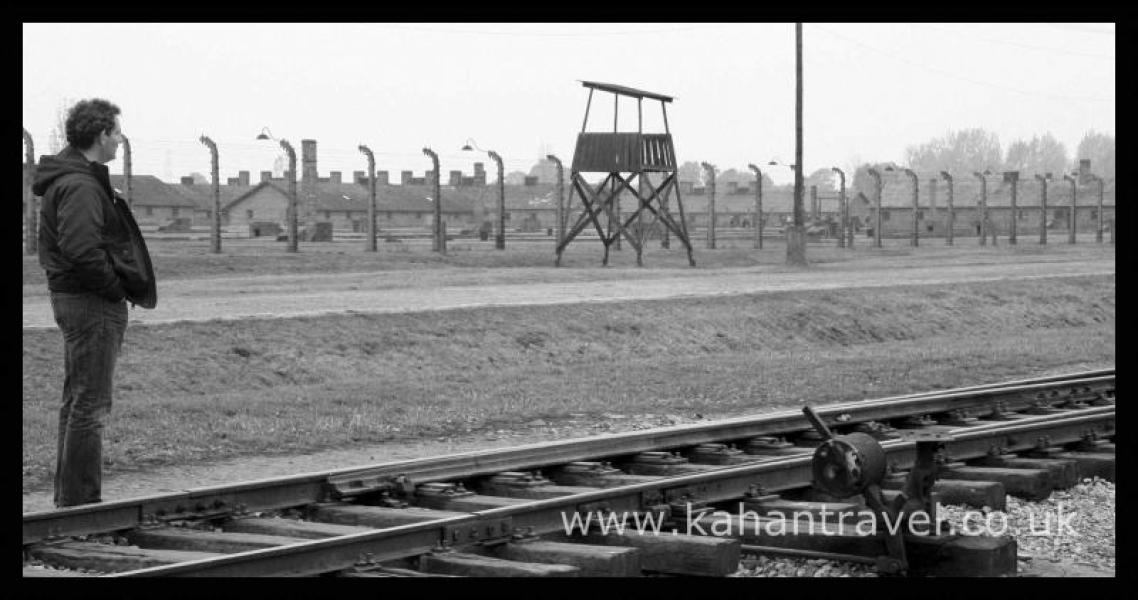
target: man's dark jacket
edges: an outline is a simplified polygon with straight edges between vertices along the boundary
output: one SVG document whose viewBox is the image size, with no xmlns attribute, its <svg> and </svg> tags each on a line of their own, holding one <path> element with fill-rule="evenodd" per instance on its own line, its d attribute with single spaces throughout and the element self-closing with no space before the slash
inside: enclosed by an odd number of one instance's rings
<svg viewBox="0 0 1138 600">
<path fill-rule="evenodd" d="M 40 157 L 32 192 L 42 197 L 39 233 L 39 260 L 46 272 L 49 290 L 57 292 L 87 292 L 97 294 L 111 301 L 126 299 L 138 306 L 153 308 L 157 300 L 155 280 L 149 254 L 137 224 L 124 200 L 113 192 L 107 166 L 87 160 L 81 152 L 69 146 L 57 155 Z"/>
</svg>

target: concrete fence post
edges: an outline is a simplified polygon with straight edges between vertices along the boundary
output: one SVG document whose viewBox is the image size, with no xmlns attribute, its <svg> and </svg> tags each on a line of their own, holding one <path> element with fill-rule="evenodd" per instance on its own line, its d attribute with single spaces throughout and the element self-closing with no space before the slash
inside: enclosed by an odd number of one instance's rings
<svg viewBox="0 0 1138 600">
<path fill-rule="evenodd" d="M 919 245 L 919 205 L 918 201 L 919 193 L 919 182 L 917 174 L 910 169 L 907 168 L 903 171 L 911 177 L 913 185 L 912 208 L 913 215 L 912 220 L 912 236 L 911 245 L 915 247 Z"/>
<path fill-rule="evenodd" d="M 839 175 L 839 226 L 838 247 L 846 247 L 848 237 L 848 246 L 853 247 L 853 237 L 849 225 L 848 202 L 846 197 L 845 180 L 845 175 L 843 171 L 837 167 L 833 167 L 832 170 Z"/>
<path fill-rule="evenodd" d="M 762 249 L 762 229 L 763 225 L 762 208 L 762 174 L 760 168 L 753 164 L 747 166 L 756 174 L 756 186 L 755 209 L 753 220 L 753 225 L 755 230 L 754 249 Z"/>
<path fill-rule="evenodd" d="M 433 237 L 433 251 L 446 255 L 445 241 L 442 224 L 443 219 L 442 214 L 441 179 L 441 174 L 439 160 L 437 154 L 429 148 L 423 148 L 422 152 L 426 155 L 431 158 L 433 165 L 433 194 L 434 214 Z"/>
<path fill-rule="evenodd" d="M 954 245 L 954 228 L 955 224 L 953 179 L 951 174 L 946 171 L 941 171 L 940 174 L 945 180 L 947 184 L 946 211 L 946 245 L 950 246 Z"/>
<path fill-rule="evenodd" d="M 1097 206 L 1097 218 L 1096 239 L 1096 243 L 1103 243 L 1104 227 L 1103 202 L 1104 196 L 1104 180 L 1100 177 L 1093 174 L 1089 176 L 1098 183 L 1099 190 Z"/>
<path fill-rule="evenodd" d="M 219 180 L 219 155 L 217 147 L 214 141 L 203 134 L 198 140 L 209 149 L 211 156 L 211 194 L 213 201 L 213 207 L 211 223 L 211 253 L 221 253 L 221 214 Z"/>
<path fill-rule="evenodd" d="M 1051 173 L 1044 175 L 1035 174 L 1035 178 L 1040 182 L 1040 209 L 1041 213 L 1040 224 L 1040 239 L 1039 243 L 1043 245 L 1047 244 L 1047 194 L 1048 182 L 1051 177 Z"/>
<path fill-rule="evenodd" d="M 278 141 L 288 156 L 289 161 L 288 184 L 289 203 L 287 210 L 287 252 L 294 253 L 298 252 L 298 217 L 297 176 L 297 162 L 295 150 L 287 140 L 283 139 Z"/>
<path fill-rule="evenodd" d="M 36 168 L 33 139 L 27 130 L 23 128 L 23 138 L 25 149 L 25 160 L 24 187 L 23 192 L 25 215 L 25 253 L 29 255 L 38 254 L 38 210 L 34 195 L 31 189 Z"/>
<path fill-rule="evenodd" d="M 1005 179 L 1011 185 L 1010 192 L 1011 216 L 1010 224 L 1009 239 L 1009 245 L 1017 245 L 1017 239 L 1018 209 L 1017 203 L 1018 171 L 1009 171 L 1004 173 Z"/>
<path fill-rule="evenodd" d="M 1070 175 L 1064 174 L 1064 179 L 1071 183 L 1071 196 L 1070 213 L 1068 219 L 1068 244 L 1076 244 L 1076 231 L 1077 215 L 1076 211 L 1077 189 L 1077 179 Z"/>
<path fill-rule="evenodd" d="M 557 171 L 557 236 L 555 242 L 555 247 L 560 244 L 566 234 L 568 214 L 567 215 L 568 208 L 565 204 L 564 187 L 564 172 L 563 165 L 559 158 L 552 154 L 548 154 L 546 158 L 555 164 Z"/>
<path fill-rule="evenodd" d="M 377 219 L 376 210 L 376 182 L 375 161 L 373 152 L 365 145 L 358 145 L 358 150 L 366 156 L 368 165 L 369 193 L 369 199 L 367 229 L 367 238 L 366 251 L 373 252 L 377 252 L 377 232 L 376 223 Z"/>
<path fill-rule="evenodd" d="M 707 248 L 711 249 L 716 249 L 716 209 L 715 205 L 716 195 L 716 174 L 714 165 L 703 161 L 701 164 L 707 172 L 709 177 L 708 184 L 709 197 L 708 210 Z"/>
<path fill-rule="evenodd" d="M 988 227 L 989 229 L 988 217 L 987 196 L 986 173 L 977 172 L 972 173 L 979 179 L 981 186 L 981 198 L 980 221 L 980 246 L 987 246 Z"/>
<path fill-rule="evenodd" d="M 882 200 L 882 180 L 880 172 L 873 168 L 867 169 L 867 173 L 875 180 L 875 208 L 874 245 L 878 248 L 882 248 L 882 234 L 881 230 L 883 221 L 881 204 Z"/>
</svg>

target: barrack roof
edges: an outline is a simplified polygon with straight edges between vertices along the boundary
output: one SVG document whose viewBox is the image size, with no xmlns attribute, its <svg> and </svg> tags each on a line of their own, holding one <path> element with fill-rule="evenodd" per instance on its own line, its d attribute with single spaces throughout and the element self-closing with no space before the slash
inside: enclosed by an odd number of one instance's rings
<svg viewBox="0 0 1138 600">
<path fill-rule="evenodd" d="M 640 98 L 646 97 L 666 102 L 672 102 L 672 97 L 619 85 L 598 82 L 586 81 L 581 81 L 584 87 L 610 92 L 616 94 Z"/>
</svg>

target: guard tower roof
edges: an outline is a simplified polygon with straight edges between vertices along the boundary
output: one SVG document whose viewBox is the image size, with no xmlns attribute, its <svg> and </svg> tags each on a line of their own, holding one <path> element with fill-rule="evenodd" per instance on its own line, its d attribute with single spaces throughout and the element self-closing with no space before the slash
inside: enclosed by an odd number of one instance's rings
<svg viewBox="0 0 1138 600">
<path fill-rule="evenodd" d="M 584 87 L 605 91 L 620 95 L 641 98 L 649 98 L 659 100 L 662 102 L 672 102 L 672 97 L 619 85 L 597 82 L 585 81 L 581 81 Z"/>
</svg>

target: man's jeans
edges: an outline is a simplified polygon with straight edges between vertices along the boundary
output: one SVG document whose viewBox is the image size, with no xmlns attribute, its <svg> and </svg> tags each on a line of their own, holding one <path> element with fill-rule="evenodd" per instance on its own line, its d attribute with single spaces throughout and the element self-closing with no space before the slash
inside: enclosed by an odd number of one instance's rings
<svg viewBox="0 0 1138 600">
<path fill-rule="evenodd" d="M 51 301 L 56 322 L 63 334 L 65 344 L 64 363 L 65 375 L 59 421 L 54 501 L 57 508 L 101 501 L 102 459 L 102 433 L 105 420 L 111 409 L 114 366 L 121 347 L 128 316 L 126 301 L 111 302 L 95 294 L 51 292 Z"/>
</svg>

